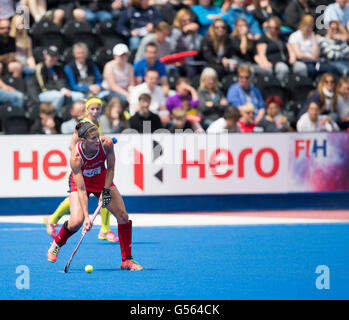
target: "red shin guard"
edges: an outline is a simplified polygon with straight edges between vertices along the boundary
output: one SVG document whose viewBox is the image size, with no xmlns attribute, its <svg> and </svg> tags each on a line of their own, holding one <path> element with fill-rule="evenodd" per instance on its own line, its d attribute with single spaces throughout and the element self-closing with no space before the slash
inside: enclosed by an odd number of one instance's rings
<svg viewBox="0 0 349 320">
<path fill-rule="evenodd" d="M 118 224 L 118 233 L 122 258 L 122 260 L 125 260 L 132 257 L 132 229 L 132 222 L 130 219 L 127 223 L 123 224 Z"/>
<path fill-rule="evenodd" d="M 65 244 L 70 237 L 74 234 L 74 232 L 70 232 L 67 227 L 67 222 L 65 222 L 62 226 L 58 234 L 57 235 L 54 240 L 56 244 L 58 244 L 61 248 L 61 246 L 65 245 Z"/>
</svg>

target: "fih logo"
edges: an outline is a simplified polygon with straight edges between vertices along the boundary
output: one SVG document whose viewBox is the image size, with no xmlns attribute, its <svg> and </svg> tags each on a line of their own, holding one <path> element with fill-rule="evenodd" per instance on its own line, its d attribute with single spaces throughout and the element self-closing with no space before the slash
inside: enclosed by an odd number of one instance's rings
<svg viewBox="0 0 349 320">
<path fill-rule="evenodd" d="M 323 141 L 318 141 L 318 139 L 299 139 L 295 140 L 295 158 L 299 158 L 301 155 L 305 155 L 306 158 L 310 158 L 310 156 L 314 156 L 317 157 L 321 153 L 323 157 L 327 157 L 327 140 L 325 139 L 321 140 Z"/>
</svg>

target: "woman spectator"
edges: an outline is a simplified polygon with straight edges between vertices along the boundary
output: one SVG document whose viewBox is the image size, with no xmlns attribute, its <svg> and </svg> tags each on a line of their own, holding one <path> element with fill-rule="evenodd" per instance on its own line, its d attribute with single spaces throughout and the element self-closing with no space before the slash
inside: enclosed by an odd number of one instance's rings
<svg viewBox="0 0 349 320">
<path fill-rule="evenodd" d="M 262 120 L 257 123 L 258 127 L 263 128 L 263 132 L 284 132 L 291 131 L 287 118 L 283 115 L 281 111 L 283 106 L 283 100 L 278 96 L 271 96 L 265 101 L 266 107 L 266 116 Z"/>
<path fill-rule="evenodd" d="M 227 26 L 222 19 L 218 19 L 213 22 L 209 28 L 208 33 L 204 37 L 201 44 L 201 53 L 204 60 L 222 77 L 236 70 L 237 62 L 232 59 L 234 52 L 232 45 L 232 42 L 227 32 Z"/>
<path fill-rule="evenodd" d="M 271 74 L 275 74 L 276 78 L 282 81 L 287 78 L 290 72 L 290 67 L 288 66 L 294 64 L 294 56 L 289 50 L 287 45 L 280 37 L 281 20 L 277 17 L 273 16 L 267 20 L 266 32 L 257 43 L 257 55 L 255 56 L 255 60 L 261 69 Z"/>
<path fill-rule="evenodd" d="M 176 85 L 176 94 L 168 98 L 166 102 L 167 109 L 171 113 L 173 109 L 178 108 L 182 108 L 188 113 L 195 114 L 199 105 L 199 97 L 197 92 L 190 84 L 190 80 L 186 78 L 178 78 Z"/>
<path fill-rule="evenodd" d="M 35 71 L 36 63 L 34 57 L 33 58 L 32 43 L 31 39 L 28 35 L 27 29 L 25 27 L 25 21 L 23 16 L 19 15 L 15 15 L 12 19 L 11 23 L 10 34 L 11 37 L 15 38 L 16 44 L 16 60 L 20 62 L 24 68 L 22 70 L 25 76 L 30 76 L 34 75 Z"/>
<path fill-rule="evenodd" d="M 135 85 L 135 79 L 134 72 L 133 68 L 131 64 L 127 62 L 129 53 L 128 47 L 124 44 L 120 43 L 114 46 L 113 51 L 114 59 L 110 61 L 105 65 L 103 73 L 103 87 L 109 91 L 111 96 L 116 96 L 121 98 L 124 103 L 128 102 L 129 98 L 129 94 L 131 90 Z"/>
<path fill-rule="evenodd" d="M 320 107 L 320 114 L 326 114 L 331 116 L 332 120 L 337 121 L 338 117 L 337 108 L 338 98 L 336 90 L 336 79 L 334 75 L 330 73 L 325 73 L 321 77 L 316 90 L 309 96 L 299 114 L 299 116 L 305 113 L 308 106 L 310 102 L 315 101 Z"/>
<path fill-rule="evenodd" d="M 137 49 L 140 43 L 142 38 L 152 32 L 153 32 L 154 28 L 159 22 L 163 20 L 160 14 L 157 9 L 153 6 L 149 6 L 149 0 L 132 0 L 131 6 L 125 9 L 121 14 L 119 18 L 117 23 L 116 32 L 122 35 L 127 39 L 129 39 L 129 46 L 130 50 Z"/>
<path fill-rule="evenodd" d="M 241 117 L 238 121 L 237 124 L 239 125 L 240 131 L 241 132 L 245 133 L 249 133 L 254 132 L 256 125 L 255 121 L 254 120 L 255 109 L 252 103 L 247 103 L 239 107 L 239 109 Z"/>
<path fill-rule="evenodd" d="M 331 72 L 336 73 L 336 68 L 332 66 L 325 62 L 320 62 L 320 49 L 318 39 L 314 32 L 314 26 L 315 22 L 314 18 L 310 15 L 305 15 L 300 21 L 298 30 L 290 35 L 288 42 L 290 44 L 290 48 L 297 61 L 294 65 L 294 72 L 306 77 L 307 76 L 313 79 L 317 78 L 317 75 L 322 73 Z"/>
<path fill-rule="evenodd" d="M 204 36 L 207 32 L 210 26 L 215 20 L 219 19 L 226 18 L 226 16 L 222 9 L 218 7 L 213 5 L 213 1 L 211 0 L 199 0 L 197 5 L 192 6 L 192 11 L 195 13 L 198 18 L 198 19 L 200 26 L 199 33 Z"/>
<path fill-rule="evenodd" d="M 349 127 L 349 78 L 345 76 L 345 77 L 340 78 L 339 82 L 337 86 L 338 102 L 338 108 L 339 120 L 338 122 L 341 129 L 348 129 Z"/>
<path fill-rule="evenodd" d="M 320 115 L 321 111 L 320 105 L 315 101 L 311 101 L 307 106 L 307 112 L 303 114 L 297 123 L 297 132 L 317 132 L 324 131 L 329 132 L 338 131 L 339 129 L 338 125 L 332 121 L 330 116 L 326 115 Z"/>
<path fill-rule="evenodd" d="M 202 125 L 205 130 L 212 122 L 222 117 L 225 107 L 229 104 L 223 92 L 219 89 L 219 85 L 217 73 L 213 68 L 207 67 L 202 71 L 200 78 L 200 84 L 198 94 L 200 102 L 198 107 L 198 111 L 202 118 Z"/>
<path fill-rule="evenodd" d="M 106 108 L 104 114 L 100 118 L 100 123 L 101 129 L 103 133 L 121 133 L 124 129 L 128 128 L 128 123 L 126 119 L 123 104 L 121 99 L 117 97 L 113 97 L 109 102 Z"/>
</svg>

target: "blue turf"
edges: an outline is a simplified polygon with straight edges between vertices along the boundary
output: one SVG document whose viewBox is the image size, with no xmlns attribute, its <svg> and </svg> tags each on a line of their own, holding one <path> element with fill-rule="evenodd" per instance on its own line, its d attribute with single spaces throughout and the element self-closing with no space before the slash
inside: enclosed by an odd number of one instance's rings
<svg viewBox="0 0 349 320">
<path fill-rule="evenodd" d="M 62 273 L 64 266 L 80 236 L 80 232 L 73 236 L 62 250 L 56 264 L 47 263 L 46 253 L 51 240 L 42 226 L 31 224 L 0 224 L 0 299 L 137 299 L 182 300 L 201 299 L 205 300 L 218 299 L 228 300 L 237 299 L 349 299 L 349 224 L 312 225 L 234 226 L 191 227 L 171 227 L 133 228 L 133 255 L 145 268 L 144 272 L 119 271 L 120 253 L 119 245 L 97 240 L 98 226 L 88 233 L 72 263 L 69 274 Z M 318 265 L 327 265 L 330 271 L 330 290 L 318 290 L 315 285 L 316 278 L 320 275 L 314 272 Z M 20 265 L 27 265 L 30 271 L 30 290 L 16 289 L 16 267 Z M 94 272 L 88 275 L 83 269 L 86 264 L 94 265 Z M 20 228 L 34 228 L 34 230 L 20 230 Z"/>
</svg>

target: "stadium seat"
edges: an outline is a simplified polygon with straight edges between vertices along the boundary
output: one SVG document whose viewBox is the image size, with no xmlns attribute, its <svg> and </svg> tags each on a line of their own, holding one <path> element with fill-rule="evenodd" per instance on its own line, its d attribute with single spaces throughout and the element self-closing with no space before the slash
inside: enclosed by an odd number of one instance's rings
<svg viewBox="0 0 349 320">
<path fill-rule="evenodd" d="M 107 21 L 105 22 L 101 22 L 97 24 L 93 30 L 95 34 L 99 39 L 104 48 L 111 49 L 118 43 L 125 43 L 124 39 L 119 35 L 115 32 L 116 26 L 116 22 L 114 21 Z"/>
<path fill-rule="evenodd" d="M 64 65 L 67 64 L 73 60 L 74 58 L 73 54 L 73 50 L 72 47 L 68 47 L 70 48 L 65 49 L 65 51 L 61 54 L 59 60 L 60 58 L 60 62 Z"/>
<path fill-rule="evenodd" d="M 91 52 L 95 52 L 100 45 L 99 41 L 93 32 L 91 26 L 86 22 L 80 22 L 73 20 L 66 23 L 63 28 L 62 32 L 66 37 L 68 41 L 70 46 L 71 46 L 78 42 L 82 42 L 86 44 Z"/>
<path fill-rule="evenodd" d="M 39 47 L 48 47 L 52 45 L 57 46 L 62 53 L 66 45 L 66 41 L 65 37 L 61 32 L 60 27 L 50 21 L 42 21 L 38 23 L 35 23 L 31 29 L 30 33 L 32 37 L 33 41 L 33 48 Z"/>
<path fill-rule="evenodd" d="M 260 90 L 264 100 L 271 96 L 279 96 L 283 101 L 285 104 L 288 100 L 288 92 L 283 85 L 278 79 L 273 76 L 265 75 L 260 75 L 262 76 L 257 76 L 255 79 L 255 86 Z"/>
<path fill-rule="evenodd" d="M 22 78 L 15 78 L 10 75 L 6 75 L 2 77 L 3 82 L 19 91 L 23 93 L 26 93 L 26 84 L 24 79 Z"/>
<path fill-rule="evenodd" d="M 222 78 L 222 79 L 219 84 L 220 88 L 223 92 L 226 95 L 228 91 L 230 86 L 238 81 L 237 76 L 238 75 L 233 74 L 229 74 Z"/>
<path fill-rule="evenodd" d="M 107 48 L 103 47 L 103 48 L 98 49 L 94 55 L 92 57 L 93 62 L 97 65 L 100 71 L 103 72 L 104 67 L 107 62 L 113 59 L 113 55 L 112 50 L 111 48 Z"/>
<path fill-rule="evenodd" d="M 2 122 L 2 128 L 5 134 L 25 134 L 29 133 L 30 126 L 30 122 L 25 111 L 21 108 L 13 107 L 9 105 L 2 105 L 0 109 L 1 116 Z"/>
</svg>

